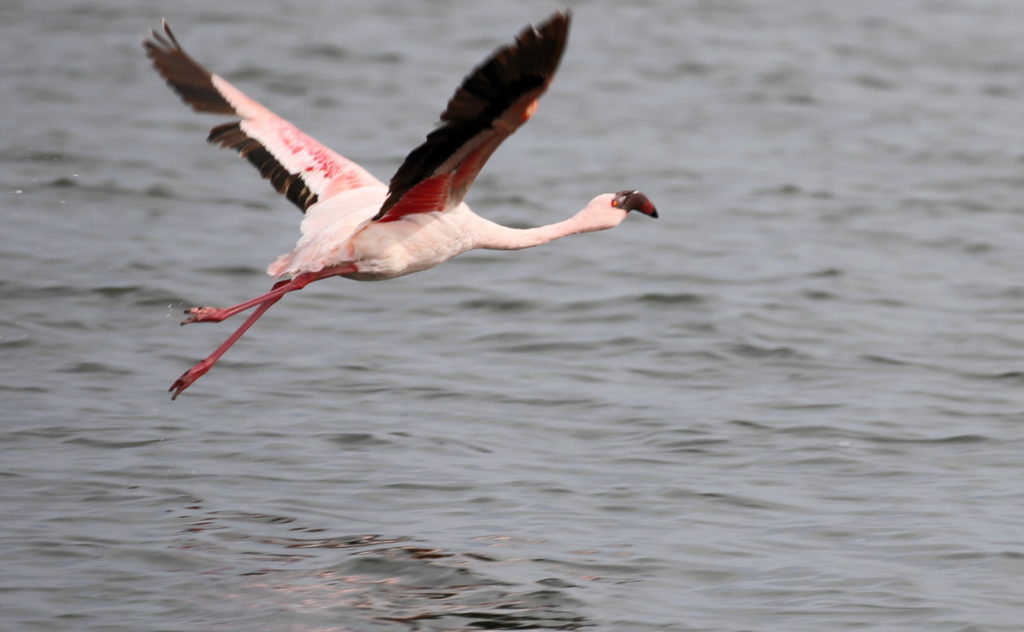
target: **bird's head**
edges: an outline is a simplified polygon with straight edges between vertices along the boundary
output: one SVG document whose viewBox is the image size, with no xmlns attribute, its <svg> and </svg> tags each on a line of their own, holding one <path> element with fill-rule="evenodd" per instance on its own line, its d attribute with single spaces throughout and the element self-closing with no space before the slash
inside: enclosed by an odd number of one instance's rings
<svg viewBox="0 0 1024 632">
<path fill-rule="evenodd" d="M 599 195 L 592 199 L 579 215 L 586 227 L 584 231 L 602 230 L 614 227 L 624 221 L 630 211 L 638 211 L 651 217 L 658 217 L 657 211 L 646 195 L 635 190 L 626 190 L 615 193 L 606 193 Z"/>
</svg>

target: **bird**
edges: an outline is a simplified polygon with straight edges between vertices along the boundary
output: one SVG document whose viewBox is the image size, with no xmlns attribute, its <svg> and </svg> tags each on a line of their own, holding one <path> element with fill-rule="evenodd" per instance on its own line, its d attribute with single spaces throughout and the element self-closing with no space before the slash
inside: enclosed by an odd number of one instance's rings
<svg viewBox="0 0 1024 632">
<path fill-rule="evenodd" d="M 249 161 L 272 186 L 303 212 L 297 246 L 268 265 L 267 273 L 276 280 L 268 292 L 229 308 L 190 307 L 182 324 L 218 322 L 251 309 L 252 313 L 220 346 L 181 375 L 168 390 L 174 400 L 206 373 L 276 301 L 319 280 L 337 276 L 360 281 L 386 280 L 429 269 L 471 249 L 517 250 L 540 245 L 570 235 L 614 228 L 633 211 L 656 219 L 658 210 L 646 195 L 632 188 L 598 195 L 566 220 L 534 228 L 508 228 L 474 213 L 463 200 L 483 165 L 500 144 L 533 116 L 540 98 L 551 82 L 566 47 L 571 19 L 569 11 L 558 11 L 538 24 L 525 26 L 511 43 L 497 49 L 467 75 L 448 102 L 435 128 L 410 152 L 386 185 L 357 163 L 329 149 L 216 74 L 210 72 L 185 52 L 165 19 L 141 42 L 155 69 L 185 104 L 197 112 L 221 115 L 235 119 L 211 128 L 207 141 L 234 150 Z"/>
</svg>

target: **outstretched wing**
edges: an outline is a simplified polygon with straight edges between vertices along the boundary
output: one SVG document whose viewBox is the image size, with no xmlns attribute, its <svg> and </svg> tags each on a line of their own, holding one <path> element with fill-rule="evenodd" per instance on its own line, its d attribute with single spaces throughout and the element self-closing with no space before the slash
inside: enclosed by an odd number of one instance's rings
<svg viewBox="0 0 1024 632">
<path fill-rule="evenodd" d="M 568 13 L 558 12 L 537 27 L 526 27 L 511 45 L 499 49 L 466 77 L 441 116 L 441 124 L 427 136 L 427 140 L 409 154 L 390 182 L 388 196 L 374 221 L 390 222 L 409 214 L 447 210 L 460 204 L 485 162 L 501 143 L 532 116 L 540 97 L 547 88 L 557 68 L 567 41 L 570 18 Z"/>
<path fill-rule="evenodd" d="M 218 75 L 211 73 L 184 52 L 168 25 L 164 20 L 162 34 L 152 31 L 143 44 L 156 69 L 187 105 L 196 111 L 240 117 L 242 119 L 212 128 L 207 140 L 236 150 L 257 168 L 263 177 L 270 180 L 275 189 L 304 211 L 319 200 L 349 189 L 371 186 L 382 187 L 383 183 L 357 164 L 332 151 L 240 91 Z"/>
</svg>

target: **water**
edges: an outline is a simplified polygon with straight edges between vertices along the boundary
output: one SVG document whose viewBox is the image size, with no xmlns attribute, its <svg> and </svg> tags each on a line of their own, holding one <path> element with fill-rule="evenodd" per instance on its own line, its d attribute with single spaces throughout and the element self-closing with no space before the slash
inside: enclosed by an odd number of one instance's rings
<svg viewBox="0 0 1024 632">
<path fill-rule="evenodd" d="M 576 23 L 560 73 L 533 120 L 493 157 L 468 199 L 478 212 L 506 224 L 533 225 L 561 219 L 599 192 L 639 187 L 658 204 L 662 219 L 631 218 L 620 228 L 518 253 L 475 252 L 429 272 L 377 285 L 325 280 L 279 303 L 213 371 L 173 404 L 164 389 L 226 336 L 232 324 L 177 327 L 184 306 L 233 304 L 267 289 L 263 266 L 294 243 L 298 213 L 235 156 L 202 144 L 217 119 L 184 109 L 148 67 L 138 40 L 165 13 L 194 56 L 384 179 L 429 129 L 457 81 L 489 51 L 559 5 L 547 2 L 202 2 L 154 3 L 6 0 L 0 7 L 0 46 L 5 90 L 0 179 L 4 216 L 0 388 L 3 402 L 0 609 L 3 631 L 423 631 L 442 630 L 787 631 L 855 630 L 996 632 L 1020 629 L 1024 556 L 1022 249 L 1024 245 L 1023 6 L 1017 2 L 572 2 Z"/>
</svg>

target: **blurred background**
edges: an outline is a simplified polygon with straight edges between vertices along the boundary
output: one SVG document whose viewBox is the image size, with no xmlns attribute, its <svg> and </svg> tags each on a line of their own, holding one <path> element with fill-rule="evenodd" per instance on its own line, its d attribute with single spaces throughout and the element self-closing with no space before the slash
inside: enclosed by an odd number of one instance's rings
<svg viewBox="0 0 1024 632">
<path fill-rule="evenodd" d="M 1019 630 L 1022 607 L 1024 309 L 1024 4 L 1009 0 L 826 3 L 704 0 L 463 2 L 2 0 L 0 10 L 2 210 L 0 323 L 2 451 L 0 615 L 5 630 L 166 631 L 698 630 L 711 632 L 852 630 L 989 632 Z M 658 205 L 660 220 L 632 217 L 619 228 L 521 252 L 473 252 L 433 270 L 385 283 L 321 282 L 278 303 L 210 373 L 172 404 L 165 389 L 227 336 L 237 323 L 178 328 L 185 306 L 234 304 L 268 290 L 264 267 L 295 243 L 300 214 L 236 155 L 204 145 L 207 129 L 225 120 L 188 111 L 150 68 L 139 40 L 165 16 L 191 55 L 312 135 L 386 180 L 431 128 L 462 76 L 522 28 L 567 5 L 575 12 L 568 51 L 535 117 L 494 155 L 466 200 L 481 216 L 520 227 L 563 220 L 600 192 L 640 188 Z"/>
</svg>

